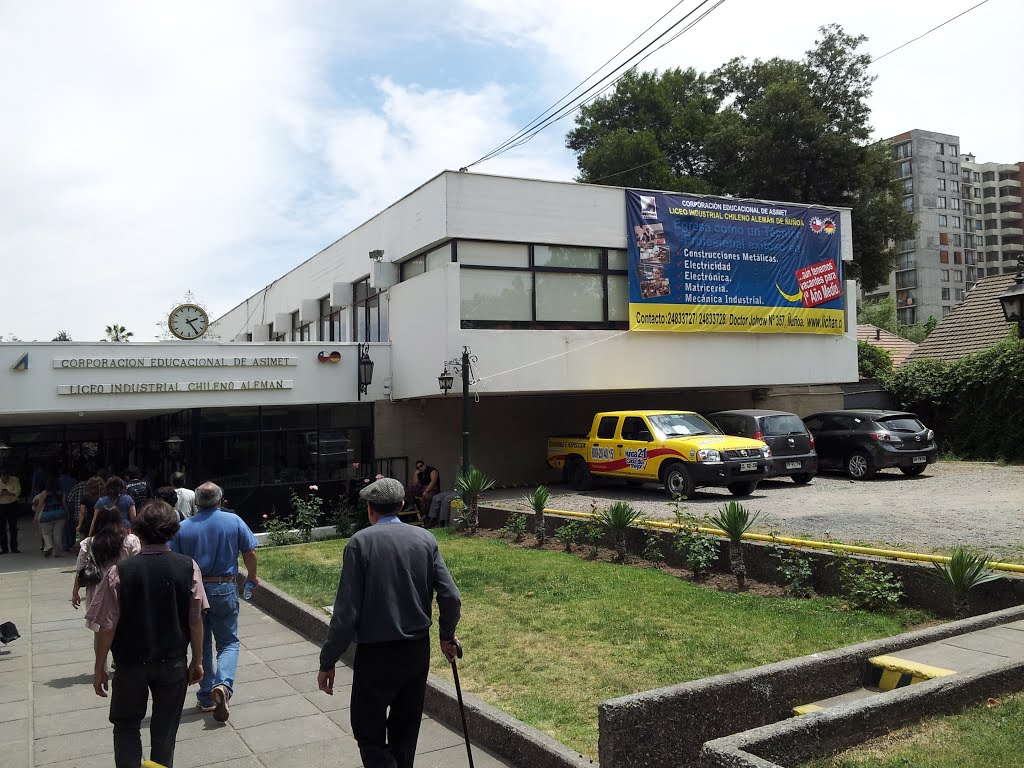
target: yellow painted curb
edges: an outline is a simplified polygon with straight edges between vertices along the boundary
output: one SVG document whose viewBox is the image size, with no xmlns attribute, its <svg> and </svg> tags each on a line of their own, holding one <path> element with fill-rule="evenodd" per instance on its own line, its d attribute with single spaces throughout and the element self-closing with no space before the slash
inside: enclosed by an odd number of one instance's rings
<svg viewBox="0 0 1024 768">
<path fill-rule="evenodd" d="M 808 714 L 819 711 L 821 711 L 825 708 L 815 704 L 808 704 L 795 707 L 792 710 L 796 716 Z"/>
<path fill-rule="evenodd" d="M 763 534 L 748 533 L 743 535 L 744 539 L 804 548 L 840 551 L 899 560 L 919 561 L 944 564 L 950 562 L 950 556 L 932 555 L 874 548 L 861 546 L 775 536 Z M 649 528 L 668 530 L 695 530 L 710 535 L 725 537 L 724 531 L 714 528 L 682 526 L 675 523 L 665 521 L 647 520 L 642 525 Z M 991 569 L 1024 574 L 1024 564 L 996 562 L 988 562 L 987 567 Z M 580 519 L 596 519 L 597 515 L 565 510 L 545 509 L 546 513 Z"/>
</svg>

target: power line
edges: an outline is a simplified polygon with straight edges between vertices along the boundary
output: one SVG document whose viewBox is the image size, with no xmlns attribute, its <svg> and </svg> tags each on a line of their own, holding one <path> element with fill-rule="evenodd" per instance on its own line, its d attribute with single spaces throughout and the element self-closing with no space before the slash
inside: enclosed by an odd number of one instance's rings
<svg viewBox="0 0 1024 768">
<path fill-rule="evenodd" d="M 975 5 L 932 28 L 918 36 L 877 57 L 873 58 L 871 63 L 875 63 L 895 52 L 921 39 L 935 31 L 981 6 L 990 1 L 988 0 L 983 0 Z"/>
<path fill-rule="evenodd" d="M 712 8 L 660 46 L 648 51 L 657 42 L 671 33 L 684 22 L 708 4 L 712 0 L 703 0 L 697 6 L 648 43 L 608 74 L 577 97 L 574 103 L 565 106 L 532 129 L 528 128 L 522 130 L 499 146 L 464 168 L 468 168 L 499 155 L 510 149 L 520 146 L 530 140 L 546 127 L 570 114 L 583 104 L 597 97 L 625 76 L 628 72 L 653 53 L 682 34 L 708 15 L 710 11 L 722 4 L 723 0 L 719 0 Z M 614 78 L 597 93 L 587 98 L 609 78 Z"/>
</svg>

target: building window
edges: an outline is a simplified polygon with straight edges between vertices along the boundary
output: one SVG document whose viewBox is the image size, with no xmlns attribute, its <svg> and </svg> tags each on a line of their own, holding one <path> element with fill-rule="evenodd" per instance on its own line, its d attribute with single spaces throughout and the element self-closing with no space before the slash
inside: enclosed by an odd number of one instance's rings
<svg viewBox="0 0 1024 768">
<path fill-rule="evenodd" d="M 945 232 L 940 232 L 939 237 L 939 245 L 949 245 L 949 234 Z"/>
<path fill-rule="evenodd" d="M 963 262 L 962 257 L 962 253 L 956 250 L 953 255 L 953 264 L 962 264 Z"/>
<path fill-rule="evenodd" d="M 903 201 L 903 207 L 906 212 L 913 212 L 913 196 L 906 196 Z"/>
<path fill-rule="evenodd" d="M 565 246 L 488 243 L 459 241 L 457 254 L 460 268 L 462 327 L 624 327 L 628 319 L 628 282 L 626 254 L 624 250 Z"/>
<path fill-rule="evenodd" d="M 981 231 L 983 228 L 983 221 L 980 219 L 976 220 L 975 219 L 974 227 L 975 231 Z"/>
<path fill-rule="evenodd" d="M 949 282 L 950 274 L 949 269 L 940 269 L 940 277 L 942 282 Z"/>
<path fill-rule="evenodd" d="M 313 325 L 312 321 L 304 324 L 300 324 L 300 314 L 298 310 L 291 313 L 291 328 L 290 337 L 291 341 L 312 341 Z"/>
<path fill-rule="evenodd" d="M 964 280 L 964 270 L 953 270 L 952 272 L 953 282 L 962 283 Z"/>
<path fill-rule="evenodd" d="M 904 253 L 898 255 L 897 262 L 897 270 L 904 270 L 916 268 L 916 257 L 914 253 Z"/>
<path fill-rule="evenodd" d="M 899 251 L 903 252 L 912 251 L 916 249 L 916 241 L 912 239 L 904 240 L 899 242 Z"/>
<path fill-rule="evenodd" d="M 907 177 L 912 175 L 912 162 L 908 160 L 900 162 L 899 173 L 900 177 Z"/>
<path fill-rule="evenodd" d="M 904 194 L 911 194 L 913 191 L 913 178 L 907 178 L 903 180 L 903 190 Z"/>
<path fill-rule="evenodd" d="M 948 219 L 947 215 L 943 214 L 939 214 L 937 217 L 938 221 L 938 225 L 943 227 L 948 226 Z"/>
<path fill-rule="evenodd" d="M 968 265 L 972 265 L 976 264 L 976 255 L 974 251 L 968 250 L 964 252 L 965 263 Z"/>
<path fill-rule="evenodd" d="M 944 286 L 941 290 L 941 300 L 947 301 L 950 300 L 950 288 Z"/>
<path fill-rule="evenodd" d="M 940 196 L 936 198 L 936 208 L 943 209 L 947 208 L 947 200 L 945 196 Z"/>
<path fill-rule="evenodd" d="M 956 162 L 950 162 L 949 167 L 950 173 L 954 174 L 959 173 L 959 164 Z"/>
<path fill-rule="evenodd" d="M 900 144 L 896 146 L 896 155 L 897 159 L 901 159 L 910 158 L 912 155 L 912 142 L 905 142 L 907 143 Z"/>
<path fill-rule="evenodd" d="M 945 155 L 945 144 L 941 142 L 937 142 L 937 150 L 939 155 Z"/>
<path fill-rule="evenodd" d="M 950 181 L 951 191 L 955 193 L 960 193 L 960 182 L 954 179 Z"/>
<path fill-rule="evenodd" d="M 947 264 L 949 263 L 949 252 L 945 250 L 940 250 L 939 256 L 940 258 L 940 263 Z"/>
<path fill-rule="evenodd" d="M 944 305 L 942 307 L 942 317 L 944 318 L 949 315 L 951 311 L 951 307 Z"/>
<path fill-rule="evenodd" d="M 976 172 L 972 172 L 972 180 L 975 182 L 980 182 L 981 178 L 980 173 L 975 171 Z"/>
<path fill-rule="evenodd" d="M 949 144 L 949 155 L 956 157 L 959 153 L 959 149 L 957 144 Z"/>
<path fill-rule="evenodd" d="M 897 272 L 896 277 L 896 289 L 902 289 L 913 288 L 917 286 L 916 279 L 916 270 L 907 270 L 909 271 Z"/>
<path fill-rule="evenodd" d="M 965 290 L 961 288 L 956 288 L 954 291 L 954 300 L 958 302 L 963 302 L 965 295 Z"/>
<path fill-rule="evenodd" d="M 950 202 L 951 209 L 956 210 L 960 210 L 961 206 L 961 200 L 957 197 L 953 197 Z"/>
<path fill-rule="evenodd" d="M 962 219 L 958 216 L 952 216 L 952 225 L 954 229 L 962 229 Z"/>
<path fill-rule="evenodd" d="M 954 233 L 951 238 L 952 242 L 952 245 L 957 246 L 962 246 L 962 237 L 960 234 Z"/>
<path fill-rule="evenodd" d="M 343 328 L 344 311 L 340 309 L 334 310 L 330 302 L 330 296 L 320 299 L 319 336 L 320 341 L 342 342 L 348 340 Z"/>
<path fill-rule="evenodd" d="M 388 321 L 388 302 L 380 289 L 371 288 L 368 277 L 353 284 L 353 297 L 352 318 L 353 336 L 352 341 L 359 342 L 385 342 L 389 340 Z"/>
<path fill-rule="evenodd" d="M 400 264 L 400 281 L 404 281 L 421 274 L 441 268 L 445 265 L 452 262 L 452 243 L 448 242 L 426 253 L 407 260 Z"/>
</svg>

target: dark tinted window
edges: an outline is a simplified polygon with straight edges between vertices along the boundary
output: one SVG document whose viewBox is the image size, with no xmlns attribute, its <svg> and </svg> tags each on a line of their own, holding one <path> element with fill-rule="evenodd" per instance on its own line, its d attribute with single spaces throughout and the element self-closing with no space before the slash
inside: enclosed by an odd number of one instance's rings
<svg viewBox="0 0 1024 768">
<path fill-rule="evenodd" d="M 622 439 L 627 440 L 649 441 L 653 439 L 652 433 L 644 420 L 638 417 L 626 417 L 623 422 L 622 433 Z"/>
<path fill-rule="evenodd" d="M 910 417 L 903 416 L 877 420 L 878 424 L 885 429 L 897 432 L 905 432 L 914 433 L 926 430 L 926 428 L 918 419 Z"/>
<path fill-rule="evenodd" d="M 597 435 L 598 438 L 603 439 L 613 439 L 615 434 L 618 423 L 618 417 L 612 416 L 607 416 L 602 418 L 599 424 Z"/>
<path fill-rule="evenodd" d="M 738 434 L 736 430 L 738 430 L 739 426 L 737 417 L 733 415 L 720 414 L 709 418 L 723 433 L 731 435 Z"/>
<path fill-rule="evenodd" d="M 821 428 L 825 431 L 849 431 L 853 429 L 854 420 L 852 417 L 833 414 L 827 414 L 823 416 L 823 424 Z"/>
<path fill-rule="evenodd" d="M 761 431 L 765 436 L 788 435 L 794 433 L 803 433 L 805 430 L 803 422 L 795 415 L 788 414 L 784 415 L 775 415 L 762 417 L 761 422 Z"/>
<path fill-rule="evenodd" d="M 804 423 L 807 429 L 811 431 L 821 431 L 823 424 L 823 418 L 819 416 L 807 418 Z"/>
</svg>

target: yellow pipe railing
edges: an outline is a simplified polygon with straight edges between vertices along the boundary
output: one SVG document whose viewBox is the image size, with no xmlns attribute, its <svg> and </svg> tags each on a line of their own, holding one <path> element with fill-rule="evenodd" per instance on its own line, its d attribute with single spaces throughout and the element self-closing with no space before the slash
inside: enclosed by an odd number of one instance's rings
<svg viewBox="0 0 1024 768">
<path fill-rule="evenodd" d="M 825 542 L 777 536 L 768 534 L 746 533 L 742 538 L 754 541 L 782 544 L 789 546 L 838 551 L 895 559 L 936 563 L 948 563 L 951 557 L 940 555 L 934 555 L 876 548 L 830 542 Z M 705 534 L 726 537 L 725 532 L 720 529 L 697 526 L 695 528 L 667 521 L 647 520 L 643 522 L 644 527 L 666 530 L 694 529 Z M 996 562 L 991 562 L 987 564 L 990 569 L 1024 574 L 1024 564 Z M 544 510 L 556 515 L 581 519 L 593 519 L 598 517 L 591 513 L 552 509 Z"/>
</svg>

